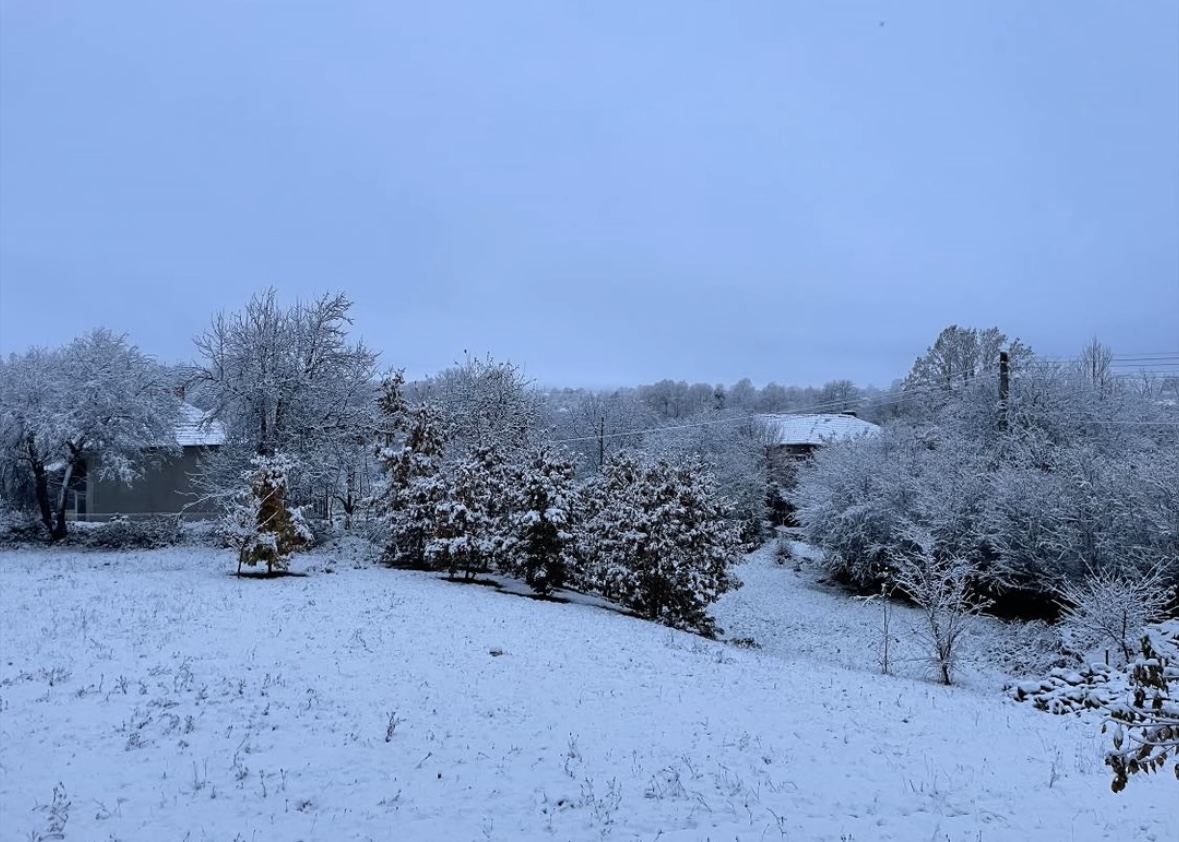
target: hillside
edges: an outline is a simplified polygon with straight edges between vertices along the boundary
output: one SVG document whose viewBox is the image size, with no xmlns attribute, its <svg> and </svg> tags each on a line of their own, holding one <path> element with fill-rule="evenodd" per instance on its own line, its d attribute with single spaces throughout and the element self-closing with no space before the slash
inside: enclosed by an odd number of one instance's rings
<svg viewBox="0 0 1179 842">
<path fill-rule="evenodd" d="M 740 571 L 748 586 L 722 600 L 716 614 L 731 636 L 753 636 L 763 648 L 744 649 L 676 632 L 590 605 L 545 602 L 313 553 L 301 559 L 305 577 L 237 581 L 226 553 L 199 547 L 141 553 L 4 552 L 0 558 L 0 839 L 135 840 L 775 840 L 991 842 L 1010 840 L 1171 840 L 1179 838 L 1179 812 L 1173 779 L 1140 779 L 1115 797 L 1101 759 L 1106 744 L 1093 723 L 1049 716 L 1005 700 L 989 671 L 967 670 L 964 688 L 945 688 L 921 679 L 916 663 L 904 662 L 905 678 L 874 675 L 871 609 L 814 586 L 809 579 L 758 555 Z"/>
</svg>

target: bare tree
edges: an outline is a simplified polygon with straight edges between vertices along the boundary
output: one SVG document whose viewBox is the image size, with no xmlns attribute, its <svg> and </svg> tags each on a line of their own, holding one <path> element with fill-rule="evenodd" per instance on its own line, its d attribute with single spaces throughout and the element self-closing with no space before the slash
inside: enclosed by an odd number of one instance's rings
<svg viewBox="0 0 1179 842">
<path fill-rule="evenodd" d="M 750 411 L 754 410 L 758 395 L 758 391 L 749 378 L 742 378 L 728 390 L 726 407 L 732 409 L 736 409 Z"/>
<path fill-rule="evenodd" d="M 972 596 L 970 586 L 973 568 L 967 560 L 953 555 L 937 553 L 932 535 L 912 527 L 906 532 L 913 549 L 897 560 L 894 580 L 898 589 L 909 596 L 921 609 L 924 623 L 920 634 L 928 648 L 939 678 L 943 684 L 950 685 L 960 653 L 960 641 L 968 630 L 974 616 L 986 607 L 986 601 Z"/>
<path fill-rule="evenodd" d="M 342 294 L 325 294 L 317 300 L 281 307 L 274 288 L 253 296 L 241 312 L 216 314 L 209 329 L 194 340 L 203 362 L 188 372 L 189 383 L 209 405 L 211 416 L 225 423 L 230 439 L 220 477 L 207 476 L 204 485 L 234 484 L 251 455 L 272 455 L 280 450 L 294 459 L 290 482 L 307 492 L 330 479 L 346 479 L 349 472 L 338 470 L 341 452 L 353 453 L 358 436 L 372 430 L 377 354 L 359 342 L 348 342 L 350 300 Z"/>
<path fill-rule="evenodd" d="M 1083 376 L 1095 390 L 1102 394 L 1107 393 L 1113 386 L 1114 382 L 1112 368 L 1113 353 L 1110 348 L 1094 338 L 1081 351 L 1077 365 Z"/>
<path fill-rule="evenodd" d="M 862 401 L 862 392 L 852 381 L 844 379 L 830 381 L 825 384 L 820 391 L 818 398 L 818 402 L 823 412 L 833 413 L 852 412 L 858 409 Z"/>
<path fill-rule="evenodd" d="M 625 449 L 642 447 L 644 435 L 640 430 L 651 425 L 654 421 L 631 390 L 617 390 L 610 393 L 586 393 L 568 409 L 567 420 L 558 437 L 566 441 L 573 451 L 581 455 L 583 463 L 594 472 L 599 472 L 610 457 Z"/>
</svg>

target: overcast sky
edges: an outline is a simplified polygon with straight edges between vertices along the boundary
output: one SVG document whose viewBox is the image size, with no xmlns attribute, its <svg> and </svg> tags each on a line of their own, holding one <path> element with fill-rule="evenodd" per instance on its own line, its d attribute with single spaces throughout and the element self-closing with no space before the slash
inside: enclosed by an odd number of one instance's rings
<svg viewBox="0 0 1179 842">
<path fill-rule="evenodd" d="M 147 2 L 11 0 L 0 4 L 0 351 L 61 344 L 93 326 L 125 330 L 137 345 L 169 363 L 193 356 L 191 340 L 216 309 L 238 309 L 254 291 L 274 284 L 284 301 L 342 289 L 355 300 L 356 333 L 413 376 L 440 369 L 469 351 L 514 360 L 545 385 L 620 385 L 674 379 L 815 384 L 839 377 L 883 385 L 900 376 L 945 325 L 997 326 L 1046 354 L 1069 355 L 1095 334 L 1120 353 L 1179 351 L 1179 5 L 1169 0 L 820 2 L 689 0 L 345 2 Z"/>
</svg>

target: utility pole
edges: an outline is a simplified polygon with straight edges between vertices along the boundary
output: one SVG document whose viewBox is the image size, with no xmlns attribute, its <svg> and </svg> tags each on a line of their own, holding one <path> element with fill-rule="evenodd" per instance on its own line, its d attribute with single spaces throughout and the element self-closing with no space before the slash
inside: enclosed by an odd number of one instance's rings
<svg viewBox="0 0 1179 842">
<path fill-rule="evenodd" d="M 605 444 L 604 446 L 605 436 L 605 418 L 604 414 L 599 418 L 598 441 L 599 471 L 603 468 L 604 464 Z"/>
<path fill-rule="evenodd" d="M 1007 430 L 1008 420 L 1009 376 L 1009 353 L 1002 350 L 999 355 L 999 429 L 1003 431 Z"/>
</svg>

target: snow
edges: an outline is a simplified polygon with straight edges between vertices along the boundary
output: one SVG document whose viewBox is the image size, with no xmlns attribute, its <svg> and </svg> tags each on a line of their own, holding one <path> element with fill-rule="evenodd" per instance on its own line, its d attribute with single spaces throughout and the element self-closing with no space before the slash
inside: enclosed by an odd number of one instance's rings
<svg viewBox="0 0 1179 842">
<path fill-rule="evenodd" d="M 0 554 L 0 838 L 104 840 L 729 840 L 935 840 L 939 842 L 1179 839 L 1179 806 L 1174 779 L 1139 776 L 1115 796 L 1101 759 L 1108 740 L 1091 720 L 1047 715 L 1005 698 L 985 668 L 964 669 L 965 687 L 946 688 L 921 679 L 922 664 L 901 662 L 901 676 L 875 675 L 877 606 L 855 602 L 758 553 L 738 571 L 746 587 L 723 598 L 715 613 L 731 637 L 752 636 L 763 648 L 745 649 L 648 624 L 579 598 L 566 605 L 374 566 L 343 550 L 319 551 L 294 559 L 305 576 L 236 580 L 228 551 L 188 547 L 150 552 L 103 553 L 31 549 Z"/>
<path fill-rule="evenodd" d="M 176 443 L 182 447 L 191 446 L 220 446 L 226 442 L 226 432 L 223 424 L 211 418 L 207 412 L 187 402 L 180 402 L 180 419 L 175 428 Z"/>
<path fill-rule="evenodd" d="M 879 426 L 851 415 L 841 414 L 768 414 L 759 416 L 773 430 L 776 437 L 776 445 L 820 445 L 834 441 L 840 441 L 855 438 L 862 435 L 876 435 L 881 430 Z"/>
</svg>

